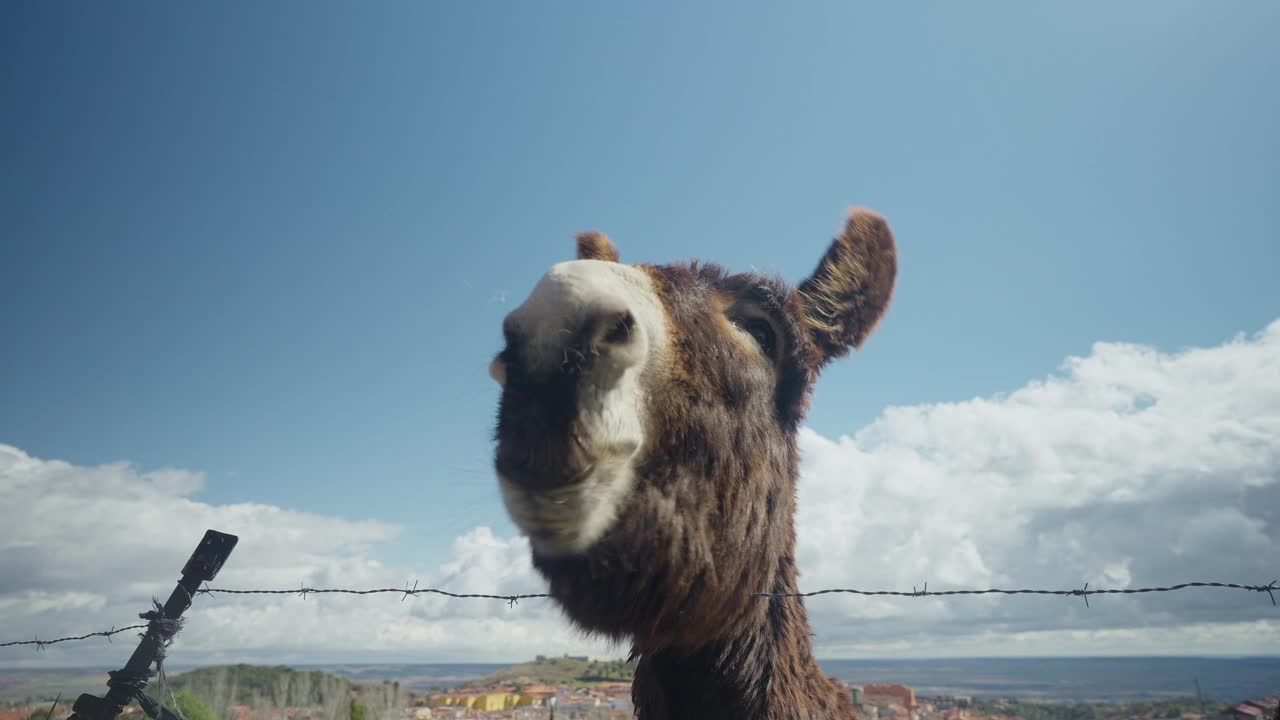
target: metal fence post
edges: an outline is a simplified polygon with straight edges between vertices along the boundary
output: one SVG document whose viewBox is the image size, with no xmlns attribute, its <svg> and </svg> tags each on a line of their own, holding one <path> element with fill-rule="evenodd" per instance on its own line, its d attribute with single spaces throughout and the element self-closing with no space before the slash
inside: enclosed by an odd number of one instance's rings
<svg viewBox="0 0 1280 720">
<path fill-rule="evenodd" d="M 83 693 L 75 702 L 70 720 L 114 720 L 132 700 L 138 699 L 145 712 L 153 718 L 171 716 L 161 703 L 157 702 L 143 692 L 152 673 L 151 666 L 162 654 L 163 649 L 172 636 L 172 631 L 166 632 L 162 629 L 168 622 L 170 627 L 189 607 L 201 584 L 214 579 L 238 542 L 238 537 L 209 529 L 184 566 L 180 580 L 164 605 L 158 612 L 143 614 L 151 623 L 123 669 L 111 672 L 105 698 Z"/>
</svg>

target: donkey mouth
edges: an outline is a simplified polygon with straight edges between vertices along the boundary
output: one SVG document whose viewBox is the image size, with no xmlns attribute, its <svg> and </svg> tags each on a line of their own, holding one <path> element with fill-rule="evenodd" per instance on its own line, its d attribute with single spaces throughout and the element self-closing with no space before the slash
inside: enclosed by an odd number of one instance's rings
<svg viewBox="0 0 1280 720">
<path fill-rule="evenodd" d="M 614 524 L 619 507 L 630 492 L 632 481 L 630 467 L 615 465 L 591 465 L 579 471 L 556 474 L 554 479 L 543 477 L 531 483 L 528 476 L 510 478 L 500 466 L 498 473 L 499 485 L 508 514 L 529 540 L 535 554 L 552 556 L 584 554 Z"/>
<path fill-rule="evenodd" d="M 578 457 L 559 457 L 555 462 L 535 464 L 529 463 L 517 453 L 508 451 L 500 446 L 495 465 L 498 474 L 508 482 L 532 492 L 553 492 L 581 484 L 587 481 L 595 469 L 595 463 L 581 457 L 582 453 L 572 453 Z"/>
</svg>

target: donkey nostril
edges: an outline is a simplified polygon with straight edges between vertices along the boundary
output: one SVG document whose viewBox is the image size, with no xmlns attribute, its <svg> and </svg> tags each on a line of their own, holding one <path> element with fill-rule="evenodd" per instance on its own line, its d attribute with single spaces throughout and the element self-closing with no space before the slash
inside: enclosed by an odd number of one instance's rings
<svg viewBox="0 0 1280 720">
<path fill-rule="evenodd" d="M 603 342 L 610 344 L 623 344 L 630 340 L 635 321 L 633 315 L 628 311 L 623 311 L 610 319 L 606 326 L 608 329 L 602 338 Z"/>
<path fill-rule="evenodd" d="M 505 385 L 506 381 L 506 365 L 501 358 L 496 358 L 489 364 L 489 374 L 492 379 L 500 385 Z"/>
</svg>

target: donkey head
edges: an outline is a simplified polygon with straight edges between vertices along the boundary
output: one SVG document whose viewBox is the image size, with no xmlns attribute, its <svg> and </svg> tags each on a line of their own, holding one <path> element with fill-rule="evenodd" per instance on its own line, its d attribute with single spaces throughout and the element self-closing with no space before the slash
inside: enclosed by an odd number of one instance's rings
<svg viewBox="0 0 1280 720">
<path fill-rule="evenodd" d="M 616 639 L 630 637 L 637 652 L 700 647 L 756 623 L 767 607 L 750 596 L 794 580 L 794 501 L 798 464 L 796 434 L 814 381 L 824 364 L 860 346 L 888 308 L 898 268 L 894 240 L 885 220 L 867 210 L 855 210 L 814 271 L 798 288 L 754 273 L 732 274 L 713 264 L 627 265 L 604 234 L 579 235 L 577 260 L 554 265 L 502 324 L 506 345 L 493 361 L 489 373 L 502 387 L 496 426 L 496 470 L 508 513 L 530 540 L 534 565 L 549 581 L 551 593 L 578 627 Z"/>
</svg>

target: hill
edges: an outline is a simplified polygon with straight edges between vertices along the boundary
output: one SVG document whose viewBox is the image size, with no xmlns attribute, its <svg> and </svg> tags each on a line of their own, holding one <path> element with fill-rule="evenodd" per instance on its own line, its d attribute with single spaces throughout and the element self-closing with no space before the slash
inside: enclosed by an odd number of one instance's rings
<svg viewBox="0 0 1280 720">
<path fill-rule="evenodd" d="M 500 670 L 482 679 L 465 683 L 463 687 L 488 687 L 498 685 L 519 684 L 578 685 L 602 682 L 630 682 L 634 676 L 635 663 L 622 660 L 588 660 L 565 657 L 540 657 L 536 660 L 516 665 Z"/>
<path fill-rule="evenodd" d="M 336 699 L 349 697 L 354 684 L 349 680 L 319 671 L 298 671 L 285 666 L 261 666 L 239 664 L 201 668 L 172 677 L 169 684 L 176 689 L 186 690 L 213 705 L 216 699 L 227 705 L 247 705 L 251 707 L 307 707 L 332 704 Z"/>
<path fill-rule="evenodd" d="M 301 671 L 285 666 L 261 666 L 238 664 L 201 668 L 170 678 L 169 683 L 174 690 L 184 690 L 208 704 L 219 718 L 229 719 L 235 717 L 234 706 L 247 706 L 260 715 L 265 711 L 288 708 L 308 711 L 304 714 L 312 720 L 398 719 L 405 702 L 399 683 L 359 683 L 318 670 Z"/>
</svg>

